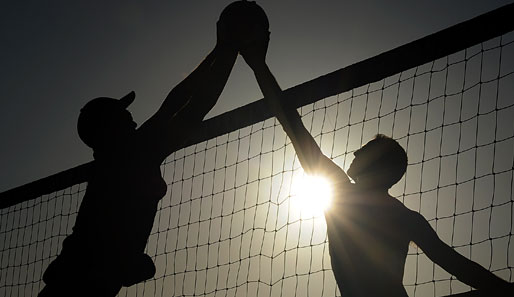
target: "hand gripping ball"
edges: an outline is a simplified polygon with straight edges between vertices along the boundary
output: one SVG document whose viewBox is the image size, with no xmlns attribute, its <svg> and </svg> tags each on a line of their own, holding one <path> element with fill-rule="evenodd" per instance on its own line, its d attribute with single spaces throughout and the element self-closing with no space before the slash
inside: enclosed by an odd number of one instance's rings
<svg viewBox="0 0 514 297">
<path fill-rule="evenodd" d="M 263 9 L 253 1 L 247 1 L 243 0 L 234 2 L 228 5 L 222 12 L 219 19 L 218 26 L 219 30 L 218 34 L 224 35 L 221 38 L 231 43 L 239 49 L 256 39 L 264 36 L 268 36 L 269 30 L 269 21 Z"/>
</svg>

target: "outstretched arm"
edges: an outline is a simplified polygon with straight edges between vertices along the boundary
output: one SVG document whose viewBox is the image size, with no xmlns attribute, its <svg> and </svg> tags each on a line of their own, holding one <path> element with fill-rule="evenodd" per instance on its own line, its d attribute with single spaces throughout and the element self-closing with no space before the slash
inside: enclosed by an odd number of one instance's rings
<svg viewBox="0 0 514 297">
<path fill-rule="evenodd" d="M 164 118 L 170 119 L 174 116 L 183 111 L 187 105 L 194 104 L 201 106 L 206 106 L 201 112 L 197 112 L 199 118 L 202 113 L 201 119 L 211 109 L 206 107 L 213 106 L 221 93 L 236 59 L 238 51 L 222 45 L 217 45 L 192 73 L 187 76 L 184 80 L 171 90 L 158 111 L 155 116 L 161 116 Z M 206 108 L 208 110 L 203 112 Z"/>
<path fill-rule="evenodd" d="M 227 81 L 234 64 L 237 57 L 237 50 L 222 44 L 217 44 L 214 49 L 206 58 L 186 79 L 170 92 L 159 111 L 169 116 L 170 115 L 186 124 L 192 125 L 192 130 L 199 124 L 216 103 Z M 186 126 L 186 129 L 190 128 Z"/>
<path fill-rule="evenodd" d="M 145 146 L 148 153 L 154 156 L 159 162 L 185 142 L 190 134 L 196 130 L 205 116 L 215 104 L 225 85 L 237 57 L 237 50 L 219 39 L 217 45 L 193 72 L 178 85 L 172 89 L 155 115 L 142 125 L 138 132 L 141 136 L 141 143 Z"/>
<path fill-rule="evenodd" d="M 319 173 L 330 176 L 335 180 L 349 182 L 347 175 L 340 167 L 322 153 L 319 147 L 312 136 L 303 124 L 301 118 L 296 109 L 285 107 L 282 102 L 282 91 L 275 78 L 271 72 L 265 61 L 268 42 L 268 34 L 241 52 L 245 60 L 254 72 L 259 86 L 269 106 L 281 124 L 285 132 L 291 140 L 303 169 L 309 174 L 314 174 Z"/>
<path fill-rule="evenodd" d="M 505 288 L 508 283 L 495 275 L 477 263 L 470 260 L 460 254 L 441 240 L 427 221 L 419 214 L 415 214 L 414 217 L 415 222 L 410 225 L 414 227 L 412 233 L 414 237 L 414 241 L 427 255 L 432 261 L 436 263 L 448 272 L 455 276 L 461 281 L 477 289 L 494 290 Z"/>
</svg>

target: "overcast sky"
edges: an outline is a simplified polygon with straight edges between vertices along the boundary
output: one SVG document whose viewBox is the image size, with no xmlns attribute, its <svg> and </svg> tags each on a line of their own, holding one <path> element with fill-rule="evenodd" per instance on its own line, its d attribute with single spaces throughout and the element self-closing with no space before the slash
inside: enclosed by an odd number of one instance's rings
<svg viewBox="0 0 514 297">
<path fill-rule="evenodd" d="M 101 96 L 119 97 L 134 89 L 137 95 L 136 100 L 130 109 L 137 123 L 141 124 L 155 112 L 171 88 L 181 81 L 205 56 L 215 45 L 215 24 L 221 11 L 232 0 L 144 1 L 59 1 L 2 1 L 0 5 L 0 62 L 0 83 L 2 94 L 0 110 L 0 192 L 92 160 L 92 153 L 80 140 L 76 132 L 76 118 L 81 107 L 90 99 Z M 259 2 L 270 18 L 271 41 L 268 53 L 268 63 L 283 88 L 287 88 L 333 71 L 448 27 L 509 3 L 505 0 L 425 0 L 421 1 L 335 0 L 260 0 Z M 239 59 L 220 100 L 208 116 L 215 116 L 261 98 L 261 94 L 248 67 Z"/>
</svg>

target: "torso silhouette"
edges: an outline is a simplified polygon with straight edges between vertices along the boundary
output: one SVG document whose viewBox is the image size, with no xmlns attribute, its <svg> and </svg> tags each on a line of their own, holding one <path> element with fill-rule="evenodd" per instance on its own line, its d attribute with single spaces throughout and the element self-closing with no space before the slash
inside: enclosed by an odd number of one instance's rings
<svg viewBox="0 0 514 297">
<path fill-rule="evenodd" d="M 205 116 L 216 103 L 225 85 L 237 57 L 237 49 L 232 46 L 232 41 L 228 36 L 223 21 L 218 21 L 216 46 L 198 66 L 180 83 L 172 89 L 156 113 L 138 128 L 127 108 L 136 96 L 133 91 L 119 99 L 100 97 L 90 101 L 82 108 L 77 126 L 79 135 L 86 145 L 94 149 L 95 161 L 72 233 L 64 240 L 62 250 L 57 258 L 50 263 L 43 276 L 46 286 L 40 293 L 41 297 L 70 295 L 71 290 L 81 296 L 115 296 L 122 286 L 129 286 L 152 278 L 156 271 L 152 260 L 144 251 L 153 226 L 159 200 L 165 195 L 167 186 L 161 176 L 160 165 L 165 158 L 188 142 L 192 135 L 197 135 Z"/>
<path fill-rule="evenodd" d="M 72 273 L 78 269 L 85 269 L 80 264 L 88 263 L 93 269 L 89 273 L 94 272 L 108 277 L 117 278 L 131 277 L 140 278 L 139 274 L 148 275 L 142 269 L 153 269 L 151 261 L 148 256 L 144 255 L 144 250 L 152 228 L 159 200 L 165 195 L 167 187 L 165 182 L 161 176 L 160 167 L 161 159 L 148 157 L 136 136 L 129 139 L 130 143 L 120 144 L 106 152 L 101 153 L 95 152 L 95 164 L 73 229 L 73 233 L 64 240 L 60 260 L 55 262 L 55 266 L 64 265 L 67 269 L 58 268 L 47 271 L 49 278 L 64 278 L 63 273 Z M 137 266 L 143 263 L 146 267 Z"/>
<path fill-rule="evenodd" d="M 126 152 L 115 156 L 97 157 L 93 177 L 90 181 L 74 227 L 74 235 L 83 237 L 77 241 L 93 239 L 93 242 L 81 242 L 81 244 L 92 244 L 101 249 L 118 253 L 142 253 L 153 225 L 154 218 L 157 210 L 157 204 L 166 192 L 166 184 L 161 176 L 159 164 L 145 164 L 140 156 L 131 156 L 131 152 Z"/>
<path fill-rule="evenodd" d="M 396 199 L 381 193 L 360 190 L 356 186 L 345 184 L 346 189 L 336 191 L 338 196 L 333 206 L 325 213 L 332 267 L 343 296 L 347 297 L 364 296 L 368 297 L 379 296 L 407 296 L 402 283 L 405 262 L 409 244 L 412 237 L 409 226 L 409 222 L 415 213 L 408 209 Z"/>
</svg>

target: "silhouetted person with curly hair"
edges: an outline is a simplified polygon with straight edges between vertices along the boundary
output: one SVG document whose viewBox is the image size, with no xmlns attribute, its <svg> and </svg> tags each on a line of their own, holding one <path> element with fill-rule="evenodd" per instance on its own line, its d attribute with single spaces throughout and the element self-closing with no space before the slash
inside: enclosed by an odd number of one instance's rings
<svg viewBox="0 0 514 297">
<path fill-rule="evenodd" d="M 155 266 L 151 258 L 143 252 L 152 228 L 159 201 L 167 192 L 167 185 L 161 176 L 160 165 L 169 154 L 182 147 L 191 135 L 197 131 L 204 117 L 214 105 L 222 91 L 237 57 L 237 51 L 224 34 L 224 24 L 218 22 L 218 42 L 212 51 L 194 71 L 170 92 L 157 112 L 138 128 L 127 108 L 135 98 L 135 93 L 131 92 L 120 99 L 102 97 L 91 100 L 81 110 L 78 121 L 78 133 L 83 142 L 93 149 L 95 159 L 86 190 L 72 233 L 64 241 L 61 253 L 49 266 L 44 274 L 43 279 L 46 285 L 39 296 L 115 296 L 122 286 L 129 286 L 151 278 L 155 273 Z"/>
<path fill-rule="evenodd" d="M 344 297 L 408 296 L 402 283 L 409 242 L 413 242 L 423 250 L 429 258 L 463 282 L 475 288 L 492 292 L 506 288 L 506 282 L 476 263 L 464 257 L 439 239 L 436 233 L 424 217 L 417 212 L 410 210 L 399 201 L 388 194 L 388 189 L 400 180 L 406 171 L 407 163 L 407 155 L 404 149 L 393 139 L 380 134 L 353 153 L 355 158 L 346 172 L 322 153 L 319 147 L 304 125 L 296 109 L 284 106 L 281 101 L 282 91 L 265 62 L 269 36 L 269 31 L 256 28 L 257 41 L 239 52 L 254 72 L 255 76 L 269 106 L 291 140 L 301 164 L 307 174 L 326 176 L 330 182 L 333 190 L 333 200 L 331 208 L 325 212 L 332 268 L 340 291 Z"/>
</svg>

